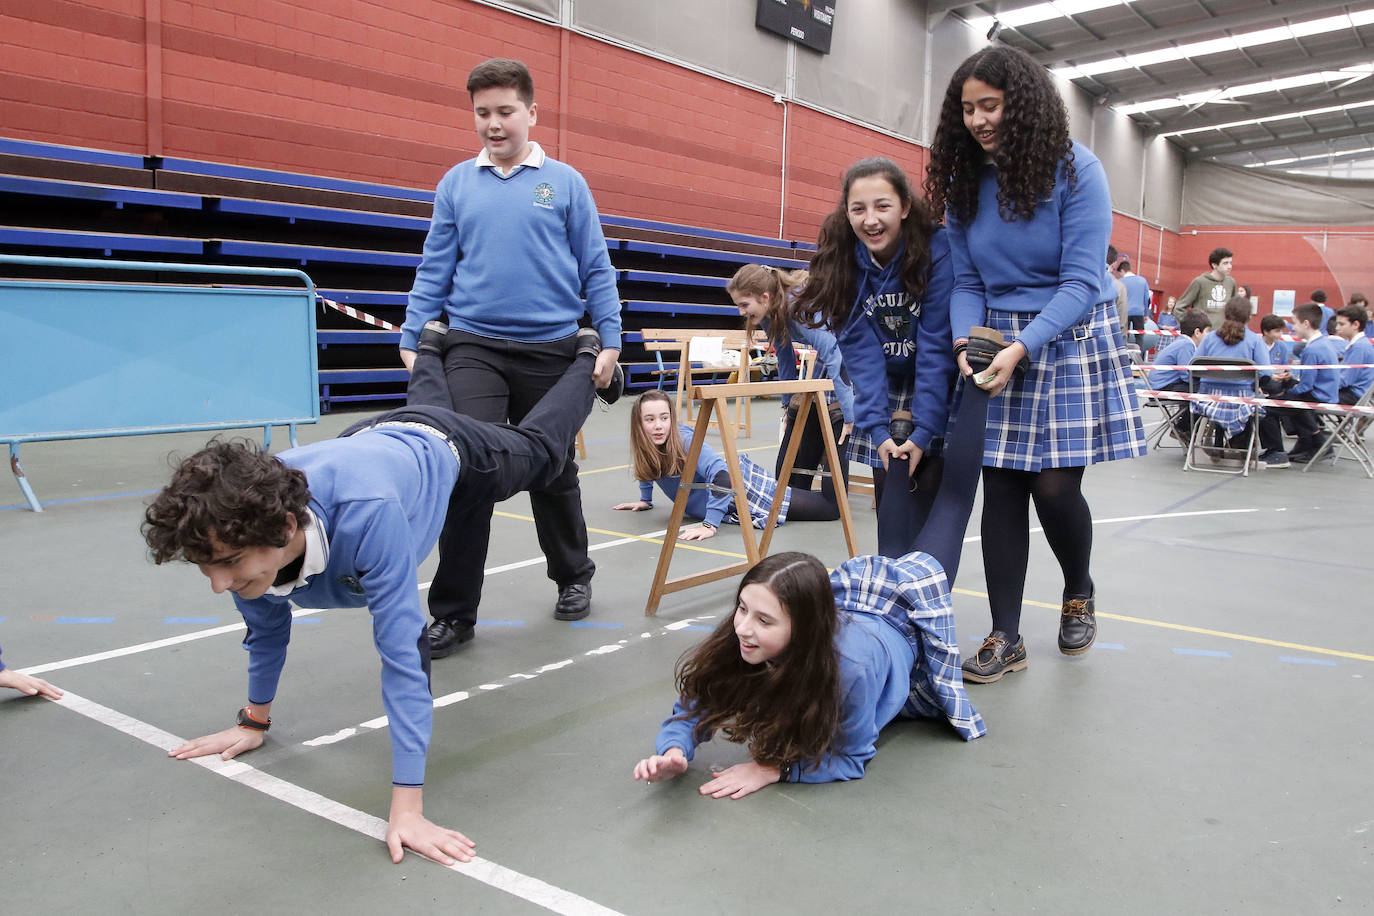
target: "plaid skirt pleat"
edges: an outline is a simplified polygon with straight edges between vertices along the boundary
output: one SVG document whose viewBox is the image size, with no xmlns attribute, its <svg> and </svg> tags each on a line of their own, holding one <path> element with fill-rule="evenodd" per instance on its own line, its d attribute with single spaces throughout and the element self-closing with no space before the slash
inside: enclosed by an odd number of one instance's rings
<svg viewBox="0 0 1374 916">
<path fill-rule="evenodd" d="M 745 490 L 753 527 L 761 529 L 765 526 L 769 511 L 776 492 L 777 481 L 768 470 L 750 460 L 747 456 L 740 454 L 739 459 L 744 481 Z M 785 523 L 790 505 L 790 489 L 786 487 L 777 523 L 777 526 Z M 722 520 L 726 523 L 739 525 L 739 521 L 733 498 L 727 512 Z"/>
<path fill-rule="evenodd" d="M 1253 415 L 1263 415 L 1263 409 L 1253 405 L 1223 402 L 1190 402 L 1192 412 L 1206 417 L 1221 427 L 1230 436 L 1235 436 L 1246 430 Z M 1204 379 L 1199 383 L 1198 393 L 1240 396 L 1254 396 L 1254 385 L 1238 386 L 1215 382 Z"/>
<path fill-rule="evenodd" d="M 1026 377 L 1012 380 L 988 405 L 984 466 L 1036 472 L 1046 468 L 1077 467 L 1110 460 L 1144 456 L 1147 444 L 1114 302 L 1097 304 L 1087 322 L 1058 336 L 1031 357 Z M 1011 341 L 1036 314 L 989 310 L 984 321 Z"/>
</svg>

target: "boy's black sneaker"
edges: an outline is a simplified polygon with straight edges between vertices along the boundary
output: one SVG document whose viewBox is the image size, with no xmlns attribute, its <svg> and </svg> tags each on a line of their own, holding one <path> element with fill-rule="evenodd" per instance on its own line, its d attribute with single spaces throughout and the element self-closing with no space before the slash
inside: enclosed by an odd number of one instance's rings
<svg viewBox="0 0 1374 916">
<path fill-rule="evenodd" d="M 603 405 L 610 406 L 617 402 L 624 392 L 625 380 L 623 369 L 617 362 L 614 366 L 612 377 L 607 386 L 596 390 L 596 395 Z"/>
<path fill-rule="evenodd" d="M 443 358 L 444 346 L 448 331 L 447 323 L 436 319 L 426 323 L 419 337 L 417 348 L 417 352 L 431 352 Z"/>
<path fill-rule="evenodd" d="M 575 356 L 588 354 L 595 358 L 599 355 L 602 349 L 602 342 L 599 333 L 593 328 L 579 328 L 576 334 L 575 349 Z"/>
</svg>

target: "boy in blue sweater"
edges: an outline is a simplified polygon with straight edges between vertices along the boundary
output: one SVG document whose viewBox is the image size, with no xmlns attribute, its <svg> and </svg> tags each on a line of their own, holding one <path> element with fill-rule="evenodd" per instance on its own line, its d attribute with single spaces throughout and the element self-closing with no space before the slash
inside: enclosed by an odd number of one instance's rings
<svg viewBox="0 0 1374 916">
<path fill-rule="evenodd" d="M 1159 352 L 1154 362 L 1162 366 L 1186 366 L 1194 358 L 1198 345 L 1212 329 L 1210 320 L 1204 311 L 1190 310 L 1182 319 L 1180 331 L 1181 335 Z M 1157 391 L 1189 392 L 1192 388 L 1188 371 L 1180 369 L 1158 369 L 1148 372 L 1148 383 L 1150 388 Z M 1192 427 L 1192 413 L 1184 403 L 1182 411 L 1171 421 L 1177 437 L 1186 443 L 1190 439 Z"/>
<path fill-rule="evenodd" d="M 1297 434 L 1297 441 L 1287 457 L 1290 462 L 1302 463 L 1310 460 L 1320 446 L 1319 429 L 1315 415 L 1310 410 L 1277 407 L 1267 409 L 1259 427 L 1263 455 L 1281 455 L 1283 451 L 1281 424 L 1286 425 Z M 1320 330 L 1323 319 L 1321 307 L 1311 301 L 1294 309 L 1294 333 L 1305 345 L 1300 356 L 1300 366 L 1335 365 L 1338 361 L 1338 352 L 1331 339 Z M 1302 369 L 1295 366 L 1289 379 L 1280 379 L 1284 390 L 1277 396 L 1283 399 L 1332 404 L 1338 401 L 1339 369 Z"/>
<path fill-rule="evenodd" d="M 440 407 L 419 405 L 394 410 L 353 425 L 338 438 L 287 450 L 275 457 L 245 443 L 216 442 L 183 461 L 146 512 L 143 533 L 157 564 L 179 559 L 197 564 L 217 594 L 230 590 L 247 626 L 248 703 L 237 712 L 236 726 L 180 744 L 168 754 L 181 760 L 215 753 L 227 760 L 263 744 L 291 633 L 291 605 L 312 608 L 369 607 L 381 669 L 382 698 L 391 734 L 394 783 L 386 841 L 394 862 L 401 862 L 403 845 L 445 864 L 472 859 L 474 844 L 463 834 L 434 825 L 422 815 L 422 789 L 432 721 L 428 641 L 417 581 L 417 566 L 432 551 L 444 522 L 529 488 L 546 486 L 565 471 L 572 443 L 593 402 L 592 368 L 600 348 L 594 330 L 579 331 L 575 358 L 551 391 L 516 425 L 484 423 Z M 422 338 L 411 391 L 429 399 L 448 395 L 437 346 Z"/>
<path fill-rule="evenodd" d="M 467 82 L 482 150 L 477 157 L 454 166 L 437 185 L 432 221 L 409 300 L 400 340 L 401 360 L 411 368 L 422 328 L 432 320 L 445 318 L 449 329 L 444 344 L 444 366 L 454 411 L 485 421 L 517 423 L 558 380 L 571 361 L 579 318 L 588 312 L 604 346 L 594 368 L 598 389 L 610 386 L 620 347 L 620 302 L 597 211 L 586 182 L 576 170 L 547 156 L 528 136 L 537 119 L 533 81 L 521 61 L 493 59 L 474 67 Z M 569 459 L 561 476 L 530 493 L 539 545 L 548 559 L 548 575 L 559 588 L 554 617 L 575 621 L 588 615 L 594 566 L 589 556 L 576 463 Z M 445 657 L 473 636 L 491 527 L 489 514 L 472 518 L 461 530 L 451 517 L 440 539 L 440 560 L 428 600 L 434 623 L 429 630 L 432 656 Z"/>
<path fill-rule="evenodd" d="M 1336 336 L 1343 342 L 1344 350 L 1340 358 L 1342 363 L 1352 366 L 1374 365 L 1374 343 L 1364 333 L 1368 323 L 1368 316 L 1364 309 L 1357 305 L 1349 305 L 1337 312 L 1335 320 Z M 1339 399 L 1341 404 L 1355 405 L 1374 382 L 1374 368 L 1363 369 L 1342 369 L 1340 378 Z M 1337 344 L 1338 349 L 1343 345 Z"/>
</svg>

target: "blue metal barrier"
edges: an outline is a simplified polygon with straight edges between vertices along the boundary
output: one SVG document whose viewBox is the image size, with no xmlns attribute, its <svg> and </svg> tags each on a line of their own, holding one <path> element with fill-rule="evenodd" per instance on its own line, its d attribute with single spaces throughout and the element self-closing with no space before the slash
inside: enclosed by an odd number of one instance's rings
<svg viewBox="0 0 1374 916">
<path fill-rule="evenodd" d="M 291 444 L 295 445 L 297 424 L 319 422 L 314 285 L 304 272 L 287 269 L 0 255 L 0 266 L 174 272 L 301 281 L 301 289 L 53 280 L 0 280 L 0 443 L 9 443 L 12 474 L 34 512 L 43 510 L 22 471 L 18 449 L 25 442 L 264 427 L 264 445 L 270 444 L 272 426 L 288 426 Z"/>
</svg>

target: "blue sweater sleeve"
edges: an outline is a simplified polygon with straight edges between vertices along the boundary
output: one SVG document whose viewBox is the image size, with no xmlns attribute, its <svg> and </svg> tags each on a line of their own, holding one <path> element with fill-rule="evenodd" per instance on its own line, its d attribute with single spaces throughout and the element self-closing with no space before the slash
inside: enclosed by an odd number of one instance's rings
<svg viewBox="0 0 1374 916">
<path fill-rule="evenodd" d="M 845 423 L 854 423 L 855 416 L 854 407 L 855 403 L 854 392 L 851 384 L 847 382 L 842 355 L 834 335 L 823 329 L 806 327 L 797 322 L 793 322 L 789 325 L 795 339 L 799 337 L 817 351 L 817 359 L 824 368 L 826 376 L 833 381 L 836 400 L 840 405 Z"/>
<path fill-rule="evenodd" d="M 854 394 L 854 420 L 856 432 L 879 444 L 889 438 L 888 429 L 890 420 L 886 358 L 875 327 L 856 304 L 836 338 Z"/>
<path fill-rule="evenodd" d="M 950 311 L 952 340 L 967 339 L 971 327 L 984 325 L 986 317 L 986 289 L 969 250 L 966 228 L 951 210 L 946 212 L 946 233 L 948 238 L 954 278 L 954 284 L 950 299 Z"/>
<path fill-rule="evenodd" d="M 425 761 L 432 728 L 433 706 L 429 683 L 419 652 L 419 640 L 426 637 L 426 616 L 420 602 L 415 558 L 410 547 L 410 527 L 404 510 L 394 499 L 378 500 L 366 507 L 372 513 L 358 547 L 356 564 L 372 618 L 374 643 L 382 663 L 381 680 L 383 706 L 389 719 L 393 764 L 393 784 L 414 787 L 424 783 Z"/>
<path fill-rule="evenodd" d="M 1061 177 L 1054 191 L 1060 198 L 1058 227 L 1046 226 L 1046 231 L 1058 231 L 1060 243 L 1059 287 L 1050 300 L 1018 336 L 1028 353 L 1035 354 L 1056 336 L 1081 321 L 1100 296 L 1105 257 L 1112 226 L 1111 198 L 1105 170 L 1098 160 L 1087 163 L 1078 162 L 1076 188 L 1070 189 Z M 995 199 L 982 204 L 996 206 Z"/>
<path fill-rule="evenodd" d="M 880 690 L 876 673 L 851 662 L 842 655 L 840 659 L 842 683 L 842 707 L 840 728 L 834 750 L 819 760 L 793 763 L 784 782 L 818 783 L 856 779 L 864 775 L 866 764 L 876 755 L 876 743 L 881 727 L 874 717 Z"/>
<path fill-rule="evenodd" d="M 588 185 L 580 173 L 574 172 L 574 192 L 568 216 L 568 231 L 570 244 L 578 265 L 583 294 L 593 325 L 600 334 L 603 348 L 619 349 L 621 345 L 621 312 L 615 272 L 611 264 L 597 209 Z"/>
<path fill-rule="evenodd" d="M 462 257 L 455 218 L 453 186 L 457 165 L 441 179 L 436 189 L 433 214 L 412 288 L 409 294 L 405 320 L 402 326 L 400 349 L 415 350 L 418 344 L 418 337 L 425 323 L 438 317 L 445 312 L 445 304 L 451 292 L 455 267 Z"/>
<path fill-rule="evenodd" d="M 248 702 L 256 704 L 267 704 L 274 700 L 287 653 L 292 619 L 289 601 L 284 597 L 266 596 L 249 601 L 235 595 L 233 599 L 247 626 L 247 632 L 241 645 L 249 654 L 248 679 Z"/>
<path fill-rule="evenodd" d="M 653 482 L 649 481 L 639 481 L 640 499 L 641 501 L 652 504 L 653 490 Z"/>
<path fill-rule="evenodd" d="M 698 743 L 695 738 L 694 733 L 698 720 L 694 716 L 683 719 L 676 718 L 687 714 L 687 710 L 680 697 L 673 707 L 672 717 L 662 723 L 655 744 L 655 753 L 661 755 L 671 748 L 676 747 L 682 750 L 687 760 L 692 760 Z"/>
<path fill-rule="evenodd" d="M 728 473 L 728 467 L 724 459 L 707 443 L 703 441 L 695 472 L 698 482 L 710 483 L 722 472 Z M 733 494 L 721 494 L 708 491 L 707 507 L 702 520 L 710 526 L 719 528 L 724 517 L 733 503 Z M 684 449 L 691 448 L 692 432 L 686 425 L 680 428 Z"/>
<path fill-rule="evenodd" d="M 918 333 L 915 357 L 915 382 L 912 411 L 915 430 L 911 437 L 912 443 L 923 450 L 928 448 L 932 439 L 944 435 L 948 421 L 949 400 L 957 372 L 957 365 L 953 354 L 950 305 L 955 282 L 954 264 L 951 257 L 950 241 L 945 231 L 936 231 L 931 240 L 932 262 L 918 322 Z"/>
</svg>

